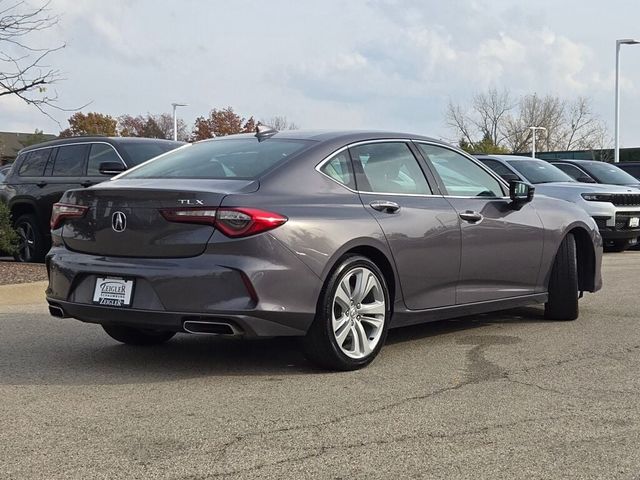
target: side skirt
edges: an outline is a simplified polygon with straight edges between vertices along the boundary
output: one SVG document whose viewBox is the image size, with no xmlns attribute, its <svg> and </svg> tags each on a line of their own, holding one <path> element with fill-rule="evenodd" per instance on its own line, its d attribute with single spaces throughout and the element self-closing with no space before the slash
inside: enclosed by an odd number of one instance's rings
<svg viewBox="0 0 640 480">
<path fill-rule="evenodd" d="M 482 302 L 470 303 L 459 305 L 420 310 L 406 310 L 395 309 L 390 328 L 394 328 L 435 321 L 455 318 L 465 316 L 520 307 L 533 304 L 545 303 L 548 298 L 548 293 L 541 293 Z"/>
</svg>

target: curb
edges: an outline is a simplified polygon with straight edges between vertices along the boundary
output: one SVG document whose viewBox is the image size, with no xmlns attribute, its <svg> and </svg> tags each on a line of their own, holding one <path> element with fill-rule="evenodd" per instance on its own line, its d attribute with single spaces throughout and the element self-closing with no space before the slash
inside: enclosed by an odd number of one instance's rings
<svg viewBox="0 0 640 480">
<path fill-rule="evenodd" d="M 47 281 L 42 281 L 38 282 L 26 283 L 18 284 L 0 285 L 0 306 L 41 304 L 45 304 L 45 293 L 48 283 Z"/>
</svg>

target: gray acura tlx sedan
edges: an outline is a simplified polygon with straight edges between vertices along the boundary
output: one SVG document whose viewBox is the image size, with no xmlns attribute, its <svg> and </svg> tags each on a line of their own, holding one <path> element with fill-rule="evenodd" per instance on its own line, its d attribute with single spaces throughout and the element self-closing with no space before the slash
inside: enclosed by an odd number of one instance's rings
<svg viewBox="0 0 640 480">
<path fill-rule="evenodd" d="M 46 258 L 50 281 L 47 294 L 51 315 L 101 324 L 110 337 L 127 344 L 148 345 L 166 342 L 178 332 L 246 336 L 302 336 L 307 357 L 325 368 L 349 370 L 367 365 L 380 351 L 389 328 L 543 302 L 548 319 L 572 320 L 578 317 L 578 299 L 582 292 L 600 290 L 602 242 L 593 219 L 572 203 L 533 194 L 532 185 L 515 181 L 509 184 L 468 154 L 439 141 L 416 135 L 375 132 L 279 132 L 260 126 L 256 134 L 245 134 L 204 141 L 173 150 L 92 188 L 68 191 L 54 209 L 51 221 L 53 247 Z"/>
</svg>

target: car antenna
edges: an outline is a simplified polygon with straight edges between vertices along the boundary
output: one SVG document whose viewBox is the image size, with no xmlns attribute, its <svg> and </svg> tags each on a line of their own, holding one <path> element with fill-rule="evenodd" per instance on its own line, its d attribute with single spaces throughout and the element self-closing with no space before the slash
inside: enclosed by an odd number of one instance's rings
<svg viewBox="0 0 640 480">
<path fill-rule="evenodd" d="M 267 139 L 278 133 L 278 130 L 272 127 L 258 123 L 255 130 L 256 131 L 255 135 L 259 142 Z"/>
</svg>

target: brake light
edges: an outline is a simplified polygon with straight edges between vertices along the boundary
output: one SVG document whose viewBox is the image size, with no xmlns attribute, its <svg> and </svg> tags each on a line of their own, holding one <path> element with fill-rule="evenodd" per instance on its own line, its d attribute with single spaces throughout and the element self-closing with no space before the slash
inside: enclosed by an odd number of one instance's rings
<svg viewBox="0 0 640 480">
<path fill-rule="evenodd" d="M 206 224 L 213 226 L 229 237 L 234 238 L 246 237 L 260 233 L 279 227 L 287 221 L 287 217 L 279 214 L 257 209 L 241 207 L 213 209 L 209 207 L 198 207 L 194 208 L 183 208 L 165 209 L 159 210 L 165 219 L 172 222 Z"/>
<path fill-rule="evenodd" d="M 76 205 L 60 203 L 55 203 L 52 209 L 52 213 L 50 221 L 50 227 L 52 230 L 58 228 L 62 224 L 65 219 L 72 218 L 80 218 L 84 216 L 88 210 L 87 206 Z"/>
</svg>

